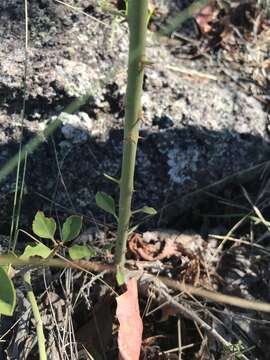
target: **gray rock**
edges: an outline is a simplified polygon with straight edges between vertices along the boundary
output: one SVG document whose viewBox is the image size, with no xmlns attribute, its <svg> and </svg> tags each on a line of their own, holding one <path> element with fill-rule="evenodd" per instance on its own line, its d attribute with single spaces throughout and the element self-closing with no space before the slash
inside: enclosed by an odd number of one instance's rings
<svg viewBox="0 0 270 360">
<path fill-rule="evenodd" d="M 62 125 L 61 130 L 62 134 L 66 140 L 70 140 L 73 144 L 76 144 L 85 143 L 90 135 L 91 135 L 92 123 L 91 119 L 89 117 L 86 113 L 80 112 L 76 115 L 68 114 L 64 112 L 60 114 L 58 118 L 62 121 L 63 127 Z"/>
<path fill-rule="evenodd" d="M 27 90 L 27 103 L 24 136 L 25 142 L 40 132 L 52 117 L 60 113 L 64 125 L 54 133 L 55 148 L 50 139 L 44 142 L 28 159 L 26 181 L 27 191 L 22 210 L 22 222 L 29 226 L 37 209 L 50 210 L 55 206 L 64 214 L 78 212 L 100 219 L 104 216 L 95 205 L 94 196 L 98 190 L 106 191 L 116 198 L 119 190 L 104 178 L 103 172 L 118 177 L 120 172 L 122 149 L 123 111 L 128 41 L 127 23 L 120 24 L 113 15 L 102 15 L 102 11 L 95 3 L 93 16 L 102 21 L 104 25 L 91 18 L 76 13 L 64 6 L 51 1 L 45 3 L 38 1 L 29 3 L 30 18 L 36 20 L 31 22 Z M 202 78 L 184 77 L 179 69 L 186 65 L 207 75 L 211 70 L 201 60 L 185 63 L 174 55 L 170 46 L 164 41 L 160 42 L 149 32 L 147 56 L 157 64 L 146 69 L 143 100 L 144 118 L 138 151 L 134 199 L 134 208 L 147 204 L 162 210 L 162 219 L 164 223 L 186 211 L 196 203 L 190 194 L 204 187 L 247 169 L 269 158 L 268 117 L 258 101 L 235 88 L 234 84 L 207 80 L 207 76 Z M 0 160 L 2 165 L 18 150 L 20 114 L 21 110 L 24 51 L 23 34 L 23 8 L 20 1 L 6 0 L 0 3 L 0 92 L 3 96 L 0 103 L 1 153 Z M 13 194 L 14 174 L 0 185 L 1 216 L 3 229 L 9 223 Z M 66 106 L 77 96 L 91 93 L 90 99 L 73 115 L 64 115 Z M 155 119 L 167 119 L 163 125 Z M 248 178 L 245 172 L 242 179 Z"/>
</svg>

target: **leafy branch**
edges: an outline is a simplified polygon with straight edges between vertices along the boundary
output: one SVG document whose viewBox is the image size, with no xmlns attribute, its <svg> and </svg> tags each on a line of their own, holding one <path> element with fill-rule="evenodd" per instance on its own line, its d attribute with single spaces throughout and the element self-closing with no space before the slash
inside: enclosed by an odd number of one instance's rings
<svg viewBox="0 0 270 360">
<path fill-rule="evenodd" d="M 55 255 L 60 248 L 67 248 L 71 260 L 77 260 L 95 255 L 94 250 L 88 246 L 75 244 L 71 246 L 66 245 L 78 236 L 82 227 L 82 217 L 75 215 L 68 217 L 60 230 L 61 240 L 56 240 L 55 235 L 57 226 L 54 219 L 46 217 L 43 212 L 39 211 L 36 215 L 32 225 L 32 229 L 35 235 L 39 236 L 40 238 L 50 240 L 53 244 L 52 249 L 39 241 L 33 245 L 27 245 L 22 255 L 18 256 L 14 254 L 6 256 L 7 263 L 3 262 L 0 266 L 0 314 L 8 316 L 12 316 L 16 303 L 16 294 L 10 274 L 10 264 L 13 264 L 14 258 L 19 263 L 28 265 L 34 258 L 37 262 L 37 265 L 49 266 L 50 258 Z M 31 270 L 27 270 L 23 276 L 27 297 L 30 302 L 36 324 L 40 360 L 47 360 L 46 354 L 45 339 L 43 328 L 42 319 L 31 283 Z"/>
</svg>

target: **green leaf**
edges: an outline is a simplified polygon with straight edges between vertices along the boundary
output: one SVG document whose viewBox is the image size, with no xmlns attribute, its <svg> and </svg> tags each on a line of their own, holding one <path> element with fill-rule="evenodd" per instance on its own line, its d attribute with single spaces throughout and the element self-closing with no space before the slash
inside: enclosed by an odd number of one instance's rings
<svg viewBox="0 0 270 360">
<path fill-rule="evenodd" d="M 44 214 L 43 212 L 39 211 L 36 215 L 32 225 L 32 228 L 34 233 L 42 238 L 54 240 L 54 236 L 56 229 L 56 223 L 54 219 L 52 218 L 47 218 Z"/>
<path fill-rule="evenodd" d="M 120 180 L 117 179 L 105 173 L 104 174 L 103 173 L 104 177 L 113 182 L 119 185 L 120 184 Z"/>
<path fill-rule="evenodd" d="M 113 198 L 109 195 L 108 195 L 104 192 L 98 192 L 95 197 L 96 203 L 100 208 L 107 212 L 111 214 L 115 217 L 117 218 L 115 210 L 115 203 Z"/>
<path fill-rule="evenodd" d="M 76 244 L 69 248 L 69 255 L 72 260 L 79 260 L 83 258 L 91 257 L 96 255 L 96 253 L 94 249 L 86 245 L 78 245 Z"/>
<path fill-rule="evenodd" d="M 132 212 L 134 214 L 140 212 L 142 212 L 149 215 L 156 215 L 157 213 L 157 211 L 152 207 L 145 206 L 141 208 Z"/>
<path fill-rule="evenodd" d="M 43 244 L 41 243 L 39 243 L 32 246 L 31 245 L 27 245 L 23 253 L 20 257 L 21 259 L 26 260 L 30 258 L 31 257 L 37 256 L 41 257 L 45 259 L 46 258 L 51 254 L 52 250 Z"/>
<path fill-rule="evenodd" d="M 145 206 L 139 210 L 144 213 L 149 215 L 153 215 L 157 214 L 157 211 L 152 207 Z"/>
<path fill-rule="evenodd" d="M 0 314 L 2 314 L 8 316 L 12 316 L 15 307 L 16 301 L 16 295 L 13 283 L 6 272 L 1 266 L 0 269 Z"/>
<path fill-rule="evenodd" d="M 68 242 L 72 240 L 78 236 L 81 230 L 82 226 L 82 216 L 73 215 L 69 217 L 68 217 L 63 225 L 62 230 L 62 238 L 63 242 Z"/>
<path fill-rule="evenodd" d="M 123 285 L 125 282 L 125 278 L 124 273 L 120 270 L 118 268 L 116 275 L 116 279 L 119 286 Z"/>
</svg>

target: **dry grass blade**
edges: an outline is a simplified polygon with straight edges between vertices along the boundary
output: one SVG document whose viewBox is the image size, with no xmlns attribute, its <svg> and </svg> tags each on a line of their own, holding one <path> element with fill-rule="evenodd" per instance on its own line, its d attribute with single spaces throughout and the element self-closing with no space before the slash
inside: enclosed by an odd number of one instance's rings
<svg viewBox="0 0 270 360">
<path fill-rule="evenodd" d="M 268 230 L 270 229 L 270 225 L 269 221 L 266 220 L 259 209 L 258 208 L 251 200 L 249 195 L 244 187 L 241 187 L 244 194 L 244 195 L 252 207 L 254 212 L 257 216 L 258 218 L 261 222 L 267 229 Z"/>
<path fill-rule="evenodd" d="M 165 68 L 174 72 L 179 73 L 197 78 L 204 78 L 210 80 L 217 81 L 220 79 L 216 76 L 208 73 L 204 73 L 193 69 L 190 69 L 182 67 L 178 67 L 171 65 L 166 65 Z M 161 66 L 164 67 L 164 65 Z"/>
<path fill-rule="evenodd" d="M 146 287 L 152 286 L 152 288 L 156 294 L 156 299 L 158 303 L 163 305 L 165 303 L 172 307 L 176 314 L 180 314 L 179 313 L 183 315 L 187 318 L 191 319 L 197 323 L 206 331 L 210 333 L 220 342 L 225 346 L 230 346 L 230 343 L 223 338 L 219 333 L 198 316 L 198 314 L 189 307 L 178 302 L 169 294 L 168 290 L 164 284 L 160 286 L 160 284 L 154 283 L 149 276 L 143 276 L 140 280 L 140 287 L 144 292 Z"/>
<path fill-rule="evenodd" d="M 239 239 L 225 235 L 225 236 L 210 234 L 209 236 L 212 238 L 219 240 L 221 240 L 223 241 L 226 237 L 226 241 L 229 241 L 234 242 L 240 244 L 246 245 L 257 248 L 258 249 L 262 252 L 269 256 L 270 256 L 270 252 L 266 250 L 265 251 L 265 247 L 258 244 L 252 243 L 248 241 L 240 239 Z"/>
<path fill-rule="evenodd" d="M 237 180 L 245 177 L 254 172 L 256 172 L 264 169 L 268 167 L 270 163 L 269 159 L 268 161 L 263 162 L 247 168 L 243 170 L 238 171 L 219 180 L 197 189 L 180 197 L 176 197 L 175 200 L 172 201 L 163 206 L 158 212 L 160 213 L 176 203 L 183 202 L 183 203 L 194 196 L 196 196 L 200 194 L 208 192 L 210 190 L 220 186 L 224 186 L 230 182 L 234 180 Z"/>
<path fill-rule="evenodd" d="M 197 288 L 193 286 L 188 285 L 163 277 L 159 277 L 158 280 L 170 288 L 177 290 L 184 291 L 188 293 L 202 297 L 206 299 L 212 300 L 215 302 L 227 304 L 238 307 L 246 309 L 266 312 L 270 312 L 270 303 L 266 303 L 257 301 L 253 301 L 244 299 L 238 297 L 227 295 L 221 293 L 209 291 L 202 288 Z"/>
<path fill-rule="evenodd" d="M 227 349 L 232 348 L 232 344 L 228 341 L 211 326 L 206 322 L 187 304 L 182 304 L 176 301 L 175 298 L 170 295 L 168 290 L 164 284 L 155 283 L 151 280 L 151 276 L 145 275 L 140 280 L 140 289 L 145 294 L 150 286 L 156 295 L 156 301 L 162 306 L 165 304 L 169 304 L 170 308 L 175 312 L 175 315 L 180 314 L 189 319 L 193 320 L 199 331 L 201 332 L 199 326 L 208 333 L 210 334 Z M 241 358 L 245 360 L 249 360 L 242 352 Z M 178 347 L 179 352 L 179 356 L 181 359 L 181 353 Z"/>
<path fill-rule="evenodd" d="M 215 258 L 219 251 L 221 251 L 227 241 L 238 227 L 244 223 L 249 217 L 249 215 L 246 215 L 235 224 L 225 236 L 222 241 L 217 248 L 214 254 L 214 256 Z"/>
<path fill-rule="evenodd" d="M 90 18 L 100 24 L 106 27 L 110 28 L 110 26 L 109 25 L 85 12 L 81 9 L 77 7 L 75 7 L 67 3 L 63 2 L 59 0 L 54 0 L 54 1 L 63 5 L 77 12 L 78 13 L 82 14 Z"/>
</svg>

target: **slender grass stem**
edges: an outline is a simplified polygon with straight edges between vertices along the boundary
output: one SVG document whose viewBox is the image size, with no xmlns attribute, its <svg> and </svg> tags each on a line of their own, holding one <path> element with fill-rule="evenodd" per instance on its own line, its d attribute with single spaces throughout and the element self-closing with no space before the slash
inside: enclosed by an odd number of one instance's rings
<svg viewBox="0 0 270 360">
<path fill-rule="evenodd" d="M 47 360 L 46 350 L 45 343 L 45 338 L 43 330 L 43 325 L 41 316 L 36 299 L 35 295 L 32 288 L 31 281 L 31 276 L 30 271 L 29 271 L 25 273 L 24 277 L 24 281 L 27 288 L 27 297 L 31 305 L 31 306 L 36 324 L 37 339 L 38 341 L 39 354 L 40 360 Z"/>
</svg>

